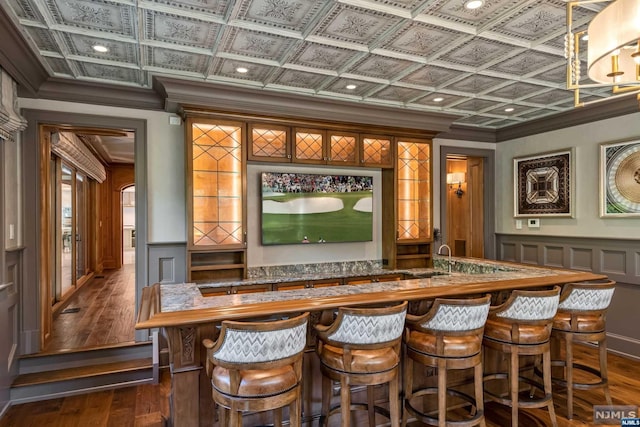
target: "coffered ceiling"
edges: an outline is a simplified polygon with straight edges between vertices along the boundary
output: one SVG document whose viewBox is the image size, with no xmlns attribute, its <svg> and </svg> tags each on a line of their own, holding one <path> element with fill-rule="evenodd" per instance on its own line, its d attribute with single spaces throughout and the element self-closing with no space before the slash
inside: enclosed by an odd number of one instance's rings
<svg viewBox="0 0 640 427">
<path fill-rule="evenodd" d="M 76 81 L 107 83 L 139 88 L 151 88 L 154 75 L 388 106 L 419 111 L 445 112 L 459 116 L 454 124 L 495 130 L 573 109 L 573 93 L 565 89 L 566 67 L 564 44 L 566 4 L 561 0 L 485 0 L 482 7 L 470 11 L 461 0 L 95 0 L 3 0 L 2 5 L 15 22 L 51 76 Z M 574 11 L 575 26 L 584 26 L 598 12 L 597 4 Z M 584 93 L 589 100 L 610 96 L 607 89 L 599 88 Z M 101 53 L 94 51 L 96 45 L 105 46 L 109 51 Z"/>
</svg>

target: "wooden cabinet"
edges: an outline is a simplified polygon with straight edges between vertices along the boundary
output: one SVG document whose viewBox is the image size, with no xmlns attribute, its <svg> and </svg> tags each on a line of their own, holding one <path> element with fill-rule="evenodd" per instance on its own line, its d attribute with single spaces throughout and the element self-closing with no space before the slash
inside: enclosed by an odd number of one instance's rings
<svg viewBox="0 0 640 427">
<path fill-rule="evenodd" d="M 344 279 L 345 285 L 357 285 L 373 283 L 382 282 L 403 280 L 403 274 L 384 274 L 382 275 L 375 275 L 356 277 L 346 278 Z"/>
<path fill-rule="evenodd" d="M 248 122 L 248 145 L 247 158 L 252 161 L 311 164 L 343 166 L 357 166 L 381 168 L 393 168 L 393 138 L 389 136 L 377 135 L 331 129 L 316 128 L 292 127 L 267 123 Z"/>
<path fill-rule="evenodd" d="M 186 127 L 188 249 L 188 281 L 203 282 L 230 279 L 243 279 L 246 275 L 246 259 L 245 164 L 243 155 L 245 144 L 243 123 L 195 117 L 187 117 Z"/>
<path fill-rule="evenodd" d="M 387 136 L 364 134 L 360 134 L 360 153 L 361 165 L 367 167 L 393 168 L 394 153 L 393 150 L 393 139 L 391 136 Z"/>
<path fill-rule="evenodd" d="M 248 123 L 248 146 L 247 155 L 249 160 L 254 160 L 268 162 L 291 162 L 290 128 L 287 126 L 283 126 L 271 124 L 253 123 Z"/>
<path fill-rule="evenodd" d="M 422 268 L 431 266 L 432 224 L 431 174 L 431 146 L 430 141 L 426 140 L 403 138 L 397 138 L 396 145 L 396 164 L 394 170 L 383 170 L 383 258 L 389 268 L 397 269 L 408 268 Z"/>
</svg>

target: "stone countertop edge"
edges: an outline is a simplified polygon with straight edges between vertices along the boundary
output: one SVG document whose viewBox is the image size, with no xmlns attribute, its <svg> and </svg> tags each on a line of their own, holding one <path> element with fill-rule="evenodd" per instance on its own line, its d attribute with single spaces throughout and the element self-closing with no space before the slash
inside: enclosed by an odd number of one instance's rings
<svg viewBox="0 0 640 427">
<path fill-rule="evenodd" d="M 210 297 L 204 296 L 201 290 L 234 284 L 275 283 L 275 278 L 268 278 L 261 282 L 252 281 L 226 282 L 197 285 L 193 283 L 171 284 L 161 284 L 161 312 L 165 313 L 212 308 L 218 308 L 246 304 L 328 297 L 340 295 L 365 295 L 371 293 L 393 291 L 403 289 L 427 288 L 464 285 L 470 283 L 500 281 L 538 277 L 558 276 L 575 273 L 570 270 L 557 269 L 534 266 L 518 265 L 506 263 L 507 270 L 499 270 L 489 273 L 477 273 L 473 274 L 459 273 L 440 275 L 424 279 L 412 279 L 396 281 L 380 282 L 355 286 L 340 286 L 294 290 L 248 293 L 225 295 Z M 369 274 L 391 274 L 409 270 L 380 270 Z M 314 279 L 328 278 L 326 276 L 312 275 Z M 439 271 L 443 270 L 425 269 L 417 269 L 421 272 L 428 270 Z M 368 274 L 363 271 L 362 275 L 353 273 L 354 277 Z M 335 277 L 348 277 L 337 273 Z M 305 280 L 298 277 L 289 280 Z M 492 264 L 499 265 L 500 261 Z M 463 259 L 468 262 L 473 260 Z"/>
</svg>

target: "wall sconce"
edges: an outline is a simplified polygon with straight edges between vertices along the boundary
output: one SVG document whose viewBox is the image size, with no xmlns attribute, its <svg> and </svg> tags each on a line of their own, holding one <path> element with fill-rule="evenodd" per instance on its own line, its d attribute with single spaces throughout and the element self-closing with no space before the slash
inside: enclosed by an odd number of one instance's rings
<svg viewBox="0 0 640 427">
<path fill-rule="evenodd" d="M 460 185 L 465 182 L 465 172 L 456 172 L 454 173 L 447 173 L 446 177 L 447 183 L 452 188 L 455 183 L 458 183 L 458 187 L 455 191 L 455 193 L 460 199 L 464 193 Z"/>
</svg>

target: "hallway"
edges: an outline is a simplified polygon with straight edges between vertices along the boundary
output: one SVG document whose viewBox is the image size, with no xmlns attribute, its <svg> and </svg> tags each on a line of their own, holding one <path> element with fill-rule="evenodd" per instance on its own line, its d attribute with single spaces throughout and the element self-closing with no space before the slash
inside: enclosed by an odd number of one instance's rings
<svg viewBox="0 0 640 427">
<path fill-rule="evenodd" d="M 134 342 L 135 306 L 135 263 L 134 250 L 124 252 L 122 269 L 116 270 L 108 270 L 96 276 L 73 295 L 68 304 L 53 320 L 52 337 L 49 343 L 43 351 L 48 353 L 75 349 L 117 345 Z"/>
</svg>

